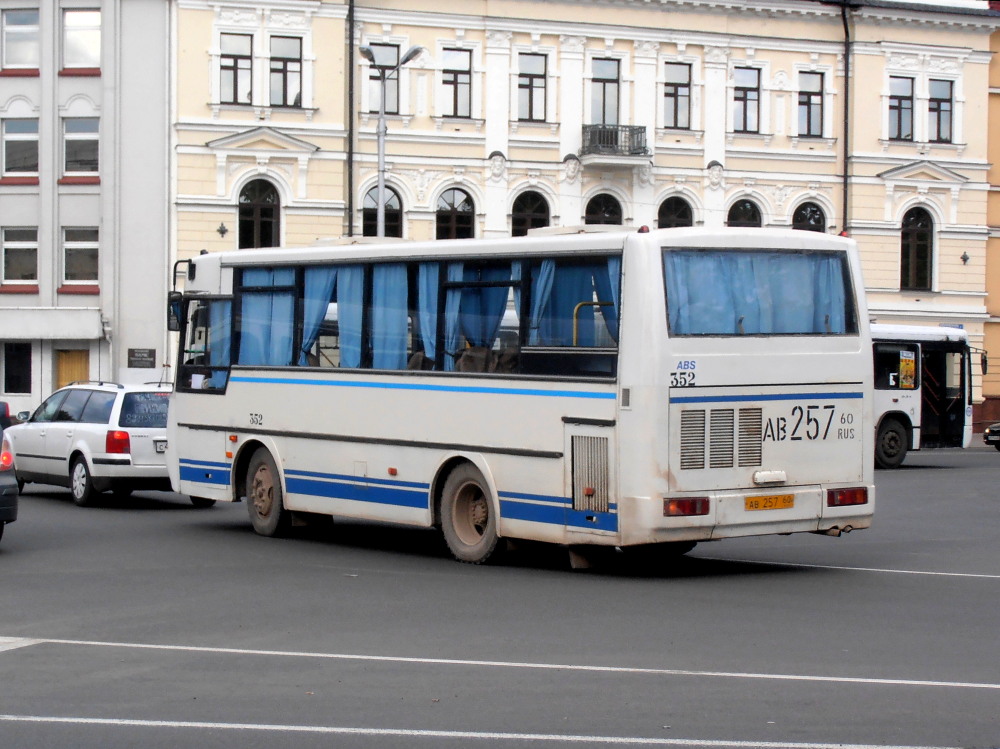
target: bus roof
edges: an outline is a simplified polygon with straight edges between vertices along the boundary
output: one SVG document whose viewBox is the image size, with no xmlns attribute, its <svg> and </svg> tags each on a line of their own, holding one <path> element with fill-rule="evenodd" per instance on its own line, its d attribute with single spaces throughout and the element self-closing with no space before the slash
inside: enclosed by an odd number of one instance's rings
<svg viewBox="0 0 1000 749">
<path fill-rule="evenodd" d="M 968 341 L 968 334 L 964 329 L 950 326 L 926 326 L 898 324 L 872 323 L 871 328 L 873 340 L 905 340 L 928 341 Z"/>
</svg>

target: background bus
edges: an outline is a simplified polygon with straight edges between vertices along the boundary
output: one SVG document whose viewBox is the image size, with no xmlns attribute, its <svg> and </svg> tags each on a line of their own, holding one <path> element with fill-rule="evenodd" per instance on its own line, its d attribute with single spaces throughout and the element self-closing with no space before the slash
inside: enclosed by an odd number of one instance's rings
<svg viewBox="0 0 1000 749">
<path fill-rule="evenodd" d="M 850 240 L 801 231 L 672 229 L 651 232 L 614 230 L 485 240 L 282 248 L 207 254 L 191 260 L 177 316 L 182 340 L 170 416 L 168 458 L 176 491 L 228 502 L 245 499 L 256 532 L 276 536 L 288 526 L 292 513 L 315 513 L 439 528 L 457 560 L 487 561 L 505 539 L 528 539 L 572 546 L 599 545 L 684 553 L 698 542 L 736 536 L 805 532 L 832 534 L 869 526 L 872 512 L 871 344 L 856 248 Z"/>
<path fill-rule="evenodd" d="M 880 324 L 872 324 L 875 376 L 875 398 L 874 405 L 876 432 L 875 451 L 876 465 L 882 468 L 895 468 L 902 464 L 908 451 L 925 448 L 968 447 L 972 437 L 972 391 L 969 342 L 966 331 L 961 328 Z"/>
</svg>

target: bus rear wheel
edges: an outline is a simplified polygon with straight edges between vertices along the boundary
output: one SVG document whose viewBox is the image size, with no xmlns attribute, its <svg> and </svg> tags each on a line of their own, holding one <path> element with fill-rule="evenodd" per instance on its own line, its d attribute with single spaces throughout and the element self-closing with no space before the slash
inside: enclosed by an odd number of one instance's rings
<svg viewBox="0 0 1000 749">
<path fill-rule="evenodd" d="M 494 555 L 498 546 L 497 520 L 485 481 L 479 471 L 470 464 L 463 464 L 449 474 L 444 486 L 441 504 L 441 522 L 444 539 L 453 556 L 459 561 L 474 564 L 483 564 Z"/>
<path fill-rule="evenodd" d="M 893 419 L 887 419 L 879 427 L 876 439 L 875 459 L 878 467 L 885 469 L 893 469 L 899 467 L 903 462 L 907 452 L 907 434 L 905 428 L 897 421 Z"/>
<path fill-rule="evenodd" d="M 279 536 L 288 527 L 290 515 L 283 506 L 283 493 L 277 468 L 273 458 L 266 448 L 258 448 L 252 457 L 248 466 L 246 481 L 246 498 L 249 517 L 255 531 L 260 535 L 270 537 Z"/>
</svg>

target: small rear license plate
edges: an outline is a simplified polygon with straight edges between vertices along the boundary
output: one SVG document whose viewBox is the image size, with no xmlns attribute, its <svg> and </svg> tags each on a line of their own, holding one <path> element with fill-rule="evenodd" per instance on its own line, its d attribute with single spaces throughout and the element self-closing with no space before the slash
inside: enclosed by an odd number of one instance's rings
<svg viewBox="0 0 1000 749">
<path fill-rule="evenodd" d="M 155 451 L 158 453 L 164 453 L 167 448 L 167 440 L 154 440 Z"/>
<path fill-rule="evenodd" d="M 749 511 L 764 510 L 786 509 L 794 507 L 794 495 L 790 494 L 785 494 L 781 495 L 772 495 L 745 497 L 745 510 Z"/>
</svg>

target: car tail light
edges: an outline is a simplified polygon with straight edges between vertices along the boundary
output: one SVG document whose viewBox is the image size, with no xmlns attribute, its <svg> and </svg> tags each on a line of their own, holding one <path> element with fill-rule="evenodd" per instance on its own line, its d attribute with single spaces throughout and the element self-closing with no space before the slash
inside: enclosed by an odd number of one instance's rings
<svg viewBox="0 0 1000 749">
<path fill-rule="evenodd" d="M 827 507 L 836 507 L 867 504 L 868 500 L 868 493 L 867 488 L 863 487 L 857 488 L 835 489 L 827 491 Z"/>
<path fill-rule="evenodd" d="M 14 468 L 14 457 L 10 447 L 9 439 L 4 438 L 2 442 L 2 448 L 0 448 L 0 471 L 8 471 Z"/>
<path fill-rule="evenodd" d="M 664 517 L 691 516 L 703 516 L 709 514 L 710 502 L 709 497 L 693 497 L 689 498 L 668 498 L 664 500 Z"/>
<path fill-rule="evenodd" d="M 106 453 L 122 454 L 126 454 L 130 453 L 130 441 L 128 432 L 120 430 L 108 430 L 106 437 Z"/>
</svg>

